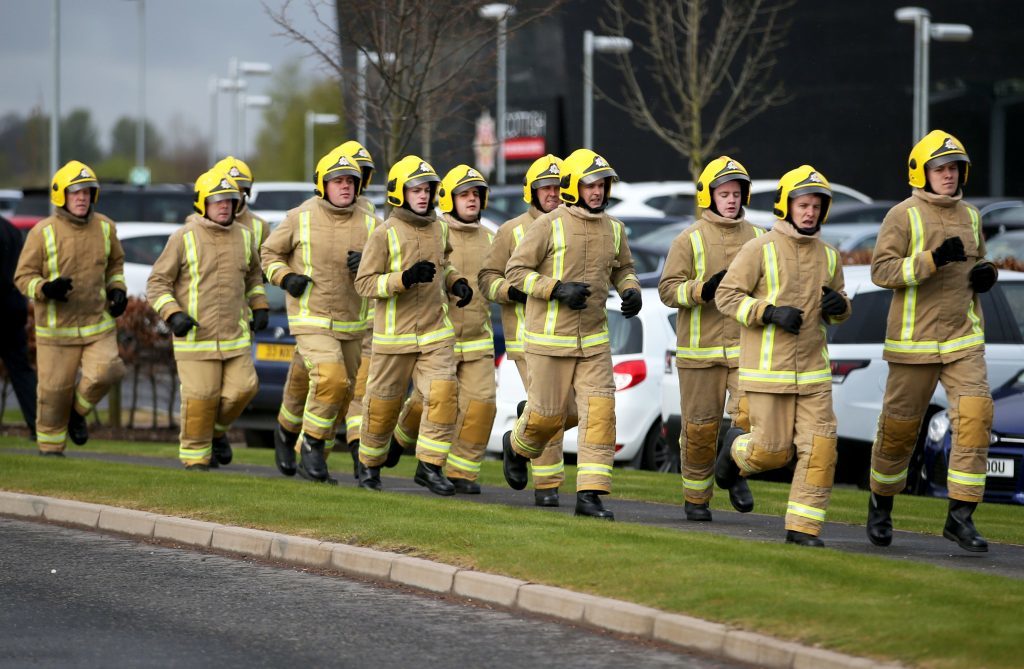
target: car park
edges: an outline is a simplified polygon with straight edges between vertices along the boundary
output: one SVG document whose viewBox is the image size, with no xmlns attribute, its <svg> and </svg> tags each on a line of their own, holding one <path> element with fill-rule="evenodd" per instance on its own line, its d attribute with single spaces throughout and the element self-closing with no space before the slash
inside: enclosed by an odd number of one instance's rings
<svg viewBox="0 0 1024 669">
<path fill-rule="evenodd" d="M 984 501 L 1024 504 L 1024 370 L 1001 387 L 993 390 L 994 410 L 987 465 Z M 939 411 L 929 421 L 923 452 L 923 465 L 920 471 L 920 478 L 915 482 L 917 491 L 933 496 L 944 497 L 948 495 L 946 480 L 951 448 L 950 422 L 946 411 Z"/>
<path fill-rule="evenodd" d="M 665 349 L 674 338 L 674 332 L 669 328 L 667 316 L 671 310 L 661 304 L 655 289 L 643 288 L 644 307 L 637 318 L 625 319 L 620 312 L 621 301 L 616 294 L 610 295 L 607 302 L 608 323 L 611 342 L 613 373 L 616 385 L 616 419 L 615 462 L 646 469 L 658 469 L 668 457 L 668 449 L 663 438 L 660 407 L 662 355 Z M 514 426 L 517 404 L 527 396 L 514 362 L 502 357 L 497 366 L 497 411 L 487 449 L 489 453 L 499 455 L 502 451 L 502 436 Z M 565 432 L 563 448 L 571 461 L 577 452 L 577 427 Z"/>
</svg>

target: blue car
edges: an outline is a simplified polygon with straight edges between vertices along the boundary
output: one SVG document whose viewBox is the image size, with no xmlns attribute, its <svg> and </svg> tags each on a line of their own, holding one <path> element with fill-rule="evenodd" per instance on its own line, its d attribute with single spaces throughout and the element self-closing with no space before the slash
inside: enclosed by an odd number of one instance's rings
<svg viewBox="0 0 1024 669">
<path fill-rule="evenodd" d="M 984 501 L 1019 504 L 1024 505 L 1024 369 L 1016 377 L 993 391 L 994 415 L 989 452 Z M 950 421 L 945 410 L 933 415 L 929 424 L 924 447 L 924 465 L 921 470 L 922 483 L 921 490 L 926 494 L 941 497 L 947 497 L 946 477 L 951 445 Z"/>
</svg>

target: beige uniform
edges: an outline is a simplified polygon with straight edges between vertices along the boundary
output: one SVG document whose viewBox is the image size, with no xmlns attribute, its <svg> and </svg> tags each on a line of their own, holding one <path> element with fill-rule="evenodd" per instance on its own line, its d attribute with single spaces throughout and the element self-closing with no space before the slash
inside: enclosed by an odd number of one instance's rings
<svg viewBox="0 0 1024 669">
<path fill-rule="evenodd" d="M 154 265 L 147 286 L 147 299 L 163 320 L 182 310 L 199 324 L 182 337 L 173 337 L 173 349 L 181 385 L 181 424 L 179 457 L 186 466 L 210 463 L 212 437 L 223 435 L 257 392 L 258 383 L 251 355 L 251 334 L 249 320 L 251 309 L 268 309 L 253 233 L 247 228 L 234 224 L 222 226 L 198 214 L 188 216 L 182 227 L 171 235 L 164 250 Z"/>
<path fill-rule="evenodd" d="M 107 292 L 112 289 L 125 289 L 123 272 L 124 254 L 112 221 L 101 214 L 91 213 L 87 219 L 78 218 L 61 207 L 55 214 L 42 220 L 28 232 L 13 279 L 23 294 L 34 302 L 34 310 L 38 379 L 37 404 L 37 443 L 41 452 L 63 452 L 66 443 L 67 427 L 73 403 L 79 414 L 87 415 L 111 387 L 122 379 L 125 369 L 118 353 L 115 322 L 107 310 Z M 68 277 L 74 282 L 67 302 L 48 300 L 42 292 L 41 285 L 59 277 Z M 75 383 L 79 366 L 82 370 L 81 379 Z"/>
<path fill-rule="evenodd" d="M 616 430 L 615 404 L 609 333 L 605 308 L 609 288 L 614 286 L 620 295 L 628 289 L 640 289 L 622 223 L 603 213 L 593 214 L 580 207 L 562 205 L 533 222 L 507 262 L 506 278 L 529 296 L 523 337 L 529 375 L 527 405 L 512 434 L 511 445 L 518 455 L 533 459 L 541 455 L 552 437 L 563 428 L 573 390 L 579 422 L 577 491 L 610 492 Z M 584 309 L 574 311 L 550 296 L 560 281 L 589 283 L 591 294 Z"/>
<path fill-rule="evenodd" d="M 264 271 L 271 282 L 278 286 L 289 273 L 304 275 L 312 279 L 301 296 L 296 298 L 286 293 L 289 328 L 296 340 L 297 351 L 308 373 L 308 389 L 303 406 L 301 425 L 302 432 L 315 439 L 332 441 L 347 410 L 359 365 L 360 345 L 367 321 L 367 301 L 356 292 L 352 275 L 345 263 L 348 251 L 361 249 L 376 223 L 375 219 L 357 206 L 336 207 L 321 197 L 313 197 L 288 213 L 285 219 L 270 235 L 262 248 Z"/>
<path fill-rule="evenodd" d="M 529 388 L 528 375 L 523 339 L 526 317 L 526 306 L 508 298 L 508 290 L 511 285 L 505 277 L 506 266 L 512 253 L 524 237 L 528 227 L 544 213 L 531 204 L 528 211 L 506 222 L 499 228 L 478 276 L 478 290 L 490 300 L 500 304 L 507 358 L 515 363 L 524 387 Z M 559 430 L 553 436 L 541 455 L 529 462 L 535 489 L 557 489 L 564 480 L 563 439 L 564 430 Z M 565 427 L 576 426 L 575 411 L 573 407 L 571 423 Z"/>
<path fill-rule="evenodd" d="M 987 263 L 978 211 L 957 196 L 941 196 L 915 188 L 913 195 L 890 210 L 882 223 L 872 260 L 872 280 L 879 286 L 893 289 L 883 356 L 890 363 L 885 395 L 872 455 L 870 482 L 873 492 L 890 497 L 906 487 L 909 464 L 926 411 L 938 381 L 942 383 L 948 397 L 952 444 L 947 481 L 950 498 L 975 503 L 983 498 L 993 408 L 985 367 L 983 318 L 979 296 L 970 288 L 969 273 L 976 264 Z M 931 251 L 952 235 L 962 240 L 967 260 L 936 268 Z"/>
<path fill-rule="evenodd" d="M 789 222 L 777 221 L 772 231 L 745 244 L 732 262 L 715 296 L 719 311 L 737 320 L 742 326 L 740 342 L 739 386 L 748 399 L 751 431 L 736 438 L 732 445 L 732 456 L 744 476 L 785 466 L 796 451 L 796 463 L 786 516 L 786 529 L 818 536 L 823 525 L 832 488 L 836 458 L 836 422 L 831 400 L 831 372 L 824 325 L 844 321 L 851 311 L 848 299 L 843 313 L 825 320 L 821 312 L 822 286 L 827 286 L 845 296 L 842 268 L 838 253 L 816 236 L 800 235 Z M 803 324 L 796 336 L 773 324 L 763 325 L 762 317 L 768 305 L 799 307 L 803 312 Z"/>
<path fill-rule="evenodd" d="M 677 343 L 675 356 L 679 382 L 682 425 L 680 440 L 683 491 L 686 501 L 696 504 L 706 503 L 713 495 L 713 473 L 717 440 L 723 410 L 727 408 L 733 424 L 748 432 L 750 428 L 747 405 L 738 386 L 740 324 L 720 312 L 715 301 L 705 303 L 700 296 L 705 282 L 716 273 L 727 268 L 743 244 L 765 232 L 742 220 L 726 218 L 708 209 L 703 212 L 700 219 L 680 233 L 671 245 L 658 288 L 663 304 L 679 309 L 676 321 Z M 726 392 L 730 400 L 726 406 Z"/>
<path fill-rule="evenodd" d="M 366 467 L 380 467 L 384 462 L 410 380 L 426 397 L 426 407 L 421 416 L 416 444 L 417 459 L 443 467 L 451 449 L 458 409 L 454 353 L 455 333 L 449 314 L 449 290 L 461 276 L 449 260 L 452 250 L 447 222 L 437 220 L 433 210 L 423 217 L 403 208 L 396 208 L 385 222 L 372 233 L 367 241 L 355 283 L 360 295 L 376 299 L 370 368 L 368 375 L 360 440 L 360 460 Z M 401 275 L 421 259 L 435 264 L 436 274 L 430 283 L 419 283 L 405 288 Z"/>
</svg>

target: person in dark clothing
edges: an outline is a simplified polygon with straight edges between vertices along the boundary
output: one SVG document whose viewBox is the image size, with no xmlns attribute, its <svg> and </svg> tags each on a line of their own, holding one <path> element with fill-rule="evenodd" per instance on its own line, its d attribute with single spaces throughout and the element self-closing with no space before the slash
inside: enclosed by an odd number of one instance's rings
<svg viewBox="0 0 1024 669">
<path fill-rule="evenodd" d="M 0 355 L 19 404 L 25 421 L 30 431 L 30 439 L 35 440 L 36 406 L 36 375 L 30 364 L 28 356 L 26 328 L 27 318 L 27 301 L 14 284 L 13 278 L 23 244 L 23 234 L 6 219 L 0 216 L 0 313 L 5 314 L 5 325 L 0 330 Z"/>
</svg>

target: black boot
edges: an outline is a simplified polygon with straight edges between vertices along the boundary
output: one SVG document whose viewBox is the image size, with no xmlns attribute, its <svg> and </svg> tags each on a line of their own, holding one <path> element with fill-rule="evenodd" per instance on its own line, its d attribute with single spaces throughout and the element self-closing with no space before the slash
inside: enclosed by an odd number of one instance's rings
<svg viewBox="0 0 1024 669">
<path fill-rule="evenodd" d="M 614 517 L 613 512 L 603 507 L 600 497 L 602 493 L 595 491 L 578 491 L 574 515 L 579 516 L 584 516 L 613 521 Z"/>
<path fill-rule="evenodd" d="M 559 489 L 557 488 L 537 489 L 535 491 L 535 506 L 542 507 L 559 507 Z"/>
<path fill-rule="evenodd" d="M 349 444 L 349 451 L 352 459 L 353 467 L 353 477 L 357 482 L 359 479 L 359 440 L 355 440 Z"/>
<path fill-rule="evenodd" d="M 704 522 L 708 522 L 712 521 L 712 515 L 709 507 L 709 503 L 695 504 L 684 500 L 684 510 L 685 516 L 688 521 Z"/>
<path fill-rule="evenodd" d="M 293 476 L 296 472 L 295 445 L 297 442 L 299 434 L 287 431 L 279 423 L 274 430 L 275 460 L 275 464 L 280 473 L 286 476 Z"/>
<path fill-rule="evenodd" d="M 527 402 L 526 400 L 521 400 L 517 405 L 516 411 L 517 419 L 521 417 L 525 409 Z"/>
<path fill-rule="evenodd" d="M 328 477 L 328 472 L 324 455 L 325 443 L 323 439 L 315 439 L 305 434 L 300 453 L 300 460 L 297 470 L 301 477 L 311 481 L 322 482 L 326 481 Z"/>
<path fill-rule="evenodd" d="M 526 487 L 528 479 L 528 473 L 527 469 L 528 458 L 520 455 L 513 450 L 511 443 L 512 432 L 510 431 L 503 434 L 503 472 L 505 479 L 509 486 L 515 490 L 522 490 Z"/>
<path fill-rule="evenodd" d="M 395 467 L 404 453 L 405 449 L 403 445 L 392 435 L 387 456 L 383 467 L 391 468 Z"/>
<path fill-rule="evenodd" d="M 456 493 L 462 494 L 477 495 L 481 494 L 481 488 L 478 482 L 462 478 L 450 477 L 448 479 L 454 487 Z"/>
<path fill-rule="evenodd" d="M 895 497 L 881 495 L 871 492 L 869 496 L 869 503 L 866 529 L 869 540 L 873 545 L 883 547 L 891 545 L 893 536 L 893 526 L 891 514 Z"/>
<path fill-rule="evenodd" d="M 218 465 L 229 465 L 233 458 L 233 454 L 231 446 L 226 435 L 212 438 L 212 454 L 211 461 L 216 461 Z"/>
<path fill-rule="evenodd" d="M 444 474 L 441 466 L 436 465 L 419 460 L 414 477 L 414 482 L 421 486 L 427 487 L 432 492 L 438 495 L 445 496 L 450 496 L 455 494 L 455 487 L 447 478 Z"/>
<path fill-rule="evenodd" d="M 972 552 L 988 552 L 988 543 L 980 534 L 973 523 L 972 515 L 977 506 L 977 502 L 966 502 L 950 498 L 947 517 L 943 533 L 944 537 L 957 543 L 962 549 Z"/>
<path fill-rule="evenodd" d="M 69 437 L 73 443 L 80 446 L 86 444 L 89 439 L 87 421 L 86 417 L 78 413 L 76 409 L 72 407 L 70 413 L 68 425 L 67 429 Z"/>
<path fill-rule="evenodd" d="M 728 490 L 730 502 L 735 510 L 741 513 L 746 513 L 752 511 L 754 507 L 753 495 L 745 478 L 740 475 L 739 468 L 731 456 L 731 447 L 736 438 L 744 433 L 740 428 L 732 428 L 727 433 L 716 460 L 715 469 L 715 479 L 718 487 Z"/>
<path fill-rule="evenodd" d="M 788 530 L 786 536 L 785 542 L 807 547 L 825 547 L 824 542 L 817 536 L 802 532 L 793 530 Z"/>
<path fill-rule="evenodd" d="M 380 478 L 380 467 L 367 467 L 359 460 L 357 464 L 358 472 L 359 487 L 362 488 L 375 491 L 382 491 L 382 484 Z"/>
</svg>

